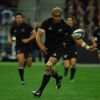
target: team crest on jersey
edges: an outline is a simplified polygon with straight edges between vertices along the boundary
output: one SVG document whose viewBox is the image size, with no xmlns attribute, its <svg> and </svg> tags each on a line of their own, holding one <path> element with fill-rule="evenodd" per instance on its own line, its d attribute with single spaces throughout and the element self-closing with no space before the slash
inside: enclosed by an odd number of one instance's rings
<svg viewBox="0 0 100 100">
<path fill-rule="evenodd" d="M 76 55 L 79 53 L 75 52 Z"/>
<path fill-rule="evenodd" d="M 52 55 L 56 57 L 58 55 L 55 53 Z"/>
<path fill-rule="evenodd" d="M 66 44 L 64 41 L 63 43 L 64 47 Z"/>
<path fill-rule="evenodd" d="M 65 33 L 65 35 L 68 35 L 68 33 Z"/>
<path fill-rule="evenodd" d="M 22 29 L 21 32 L 25 32 L 25 29 Z"/>
<path fill-rule="evenodd" d="M 52 27 L 49 27 L 48 30 L 52 30 Z"/>
</svg>

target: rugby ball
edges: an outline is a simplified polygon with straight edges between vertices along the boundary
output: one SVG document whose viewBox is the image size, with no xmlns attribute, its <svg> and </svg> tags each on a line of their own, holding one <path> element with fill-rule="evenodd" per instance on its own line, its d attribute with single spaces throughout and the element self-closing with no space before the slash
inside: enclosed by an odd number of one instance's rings
<svg viewBox="0 0 100 100">
<path fill-rule="evenodd" d="M 75 39 L 78 40 L 83 38 L 84 36 L 84 30 L 80 29 L 78 29 L 74 31 L 73 32 L 71 36 Z"/>
</svg>

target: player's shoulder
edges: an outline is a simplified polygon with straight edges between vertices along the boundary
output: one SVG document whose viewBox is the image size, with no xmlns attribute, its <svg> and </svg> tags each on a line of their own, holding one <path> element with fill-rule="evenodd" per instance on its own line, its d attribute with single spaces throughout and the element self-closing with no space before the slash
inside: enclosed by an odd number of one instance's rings
<svg viewBox="0 0 100 100">
<path fill-rule="evenodd" d="M 13 29 L 15 29 L 17 26 L 15 22 L 12 23 L 10 28 Z"/>
<path fill-rule="evenodd" d="M 47 23 L 50 23 L 52 20 L 52 18 L 49 18 L 45 20 L 41 23 L 49 24 Z"/>
<path fill-rule="evenodd" d="M 23 27 L 28 29 L 33 28 L 31 24 L 27 23 L 24 22 L 23 25 Z"/>
</svg>

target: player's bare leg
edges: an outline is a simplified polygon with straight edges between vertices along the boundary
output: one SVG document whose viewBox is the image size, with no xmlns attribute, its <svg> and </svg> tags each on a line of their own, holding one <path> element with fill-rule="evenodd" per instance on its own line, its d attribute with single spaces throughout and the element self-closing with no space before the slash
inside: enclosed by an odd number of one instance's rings
<svg viewBox="0 0 100 100">
<path fill-rule="evenodd" d="M 67 76 L 68 70 L 70 65 L 70 61 L 68 60 L 64 60 L 64 76 Z"/>
<path fill-rule="evenodd" d="M 50 58 L 46 64 L 45 69 L 45 74 L 44 74 L 40 88 L 36 91 L 32 91 L 33 95 L 36 96 L 41 96 L 42 93 L 44 89 L 48 83 L 51 77 L 53 70 L 54 72 L 54 67 L 53 66 L 57 63 L 57 59 L 53 57 L 50 57 Z M 61 84 L 61 77 L 60 79 L 58 75 L 56 72 L 53 76 L 56 80 L 56 86 L 59 85 L 58 89 L 61 85 L 60 82 Z M 58 83 L 59 83 L 59 84 L 58 85 Z"/>
</svg>

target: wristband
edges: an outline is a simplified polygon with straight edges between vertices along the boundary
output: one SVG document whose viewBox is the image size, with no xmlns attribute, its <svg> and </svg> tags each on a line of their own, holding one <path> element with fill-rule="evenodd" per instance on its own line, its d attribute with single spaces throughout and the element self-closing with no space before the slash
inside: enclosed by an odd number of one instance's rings
<svg viewBox="0 0 100 100">
<path fill-rule="evenodd" d="M 84 41 L 81 46 L 84 47 L 86 43 Z"/>
<path fill-rule="evenodd" d="M 87 46 L 86 49 L 89 50 L 90 48 L 90 46 Z"/>
</svg>

